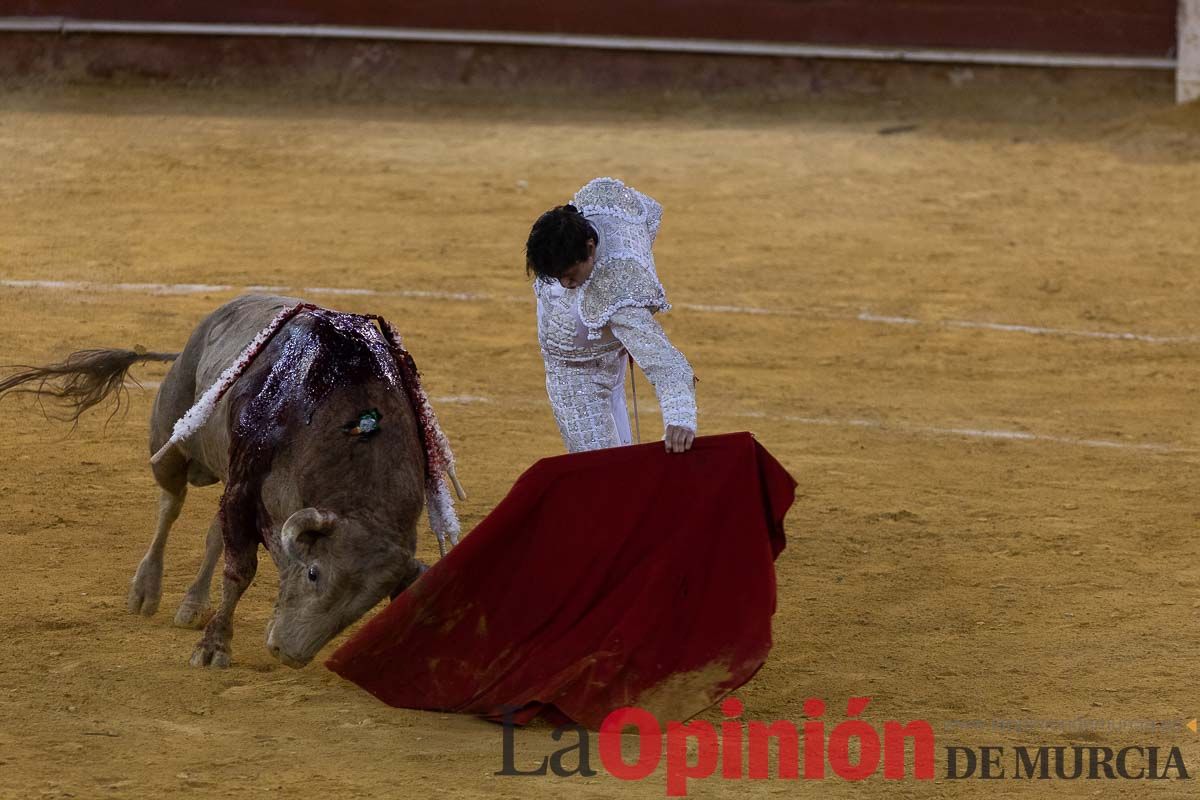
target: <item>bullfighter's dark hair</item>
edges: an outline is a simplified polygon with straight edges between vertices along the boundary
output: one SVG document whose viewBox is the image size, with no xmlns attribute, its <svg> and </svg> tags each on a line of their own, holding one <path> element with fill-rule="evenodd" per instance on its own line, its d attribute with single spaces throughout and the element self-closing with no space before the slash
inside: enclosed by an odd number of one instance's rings
<svg viewBox="0 0 1200 800">
<path fill-rule="evenodd" d="M 599 237 L 594 227 L 573 204 L 554 207 L 541 215 L 533 225 L 526 244 L 526 275 L 536 275 L 539 280 L 550 282 L 558 279 L 575 264 L 588 259 L 588 242 L 598 243 Z"/>
</svg>

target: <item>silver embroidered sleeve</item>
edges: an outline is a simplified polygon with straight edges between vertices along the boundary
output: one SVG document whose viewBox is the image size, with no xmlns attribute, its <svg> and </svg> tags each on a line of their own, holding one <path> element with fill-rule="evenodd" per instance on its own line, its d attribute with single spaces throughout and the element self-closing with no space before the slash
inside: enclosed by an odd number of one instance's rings
<svg viewBox="0 0 1200 800">
<path fill-rule="evenodd" d="M 661 407 L 664 426 L 677 425 L 697 431 L 697 412 L 692 368 L 682 353 L 671 344 L 666 334 L 648 309 L 640 307 L 626 307 L 612 314 L 609 324 L 613 333 L 622 343 L 653 384 Z"/>
</svg>

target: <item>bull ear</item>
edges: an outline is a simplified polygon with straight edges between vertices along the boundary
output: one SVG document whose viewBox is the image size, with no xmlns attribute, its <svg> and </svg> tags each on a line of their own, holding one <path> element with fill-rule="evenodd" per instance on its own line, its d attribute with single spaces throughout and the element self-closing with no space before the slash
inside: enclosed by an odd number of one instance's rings
<svg viewBox="0 0 1200 800">
<path fill-rule="evenodd" d="M 324 511 L 311 507 L 307 507 L 294 512 L 285 522 L 281 529 L 281 544 L 284 552 L 293 558 L 297 558 L 297 542 L 300 535 L 306 533 L 326 535 L 332 532 L 336 526 L 338 518 L 333 512 Z"/>
</svg>

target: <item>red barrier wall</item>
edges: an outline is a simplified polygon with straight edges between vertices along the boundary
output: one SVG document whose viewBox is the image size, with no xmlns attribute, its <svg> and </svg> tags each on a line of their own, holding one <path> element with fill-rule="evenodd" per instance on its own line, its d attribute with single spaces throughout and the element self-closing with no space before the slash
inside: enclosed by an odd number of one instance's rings
<svg viewBox="0 0 1200 800">
<path fill-rule="evenodd" d="M 1176 0 L 779 0 L 608 0 L 598 3 L 533 0 L 482 1 L 474 0 L 258 0 L 252 4 L 218 0 L 153 0 L 123 3 L 119 0 L 0 0 L 0 16 L 60 16 L 94 20 L 319 24 L 720 39 L 818 44 L 896 46 L 1015 50 L 1160 57 L 1171 55 L 1175 46 Z"/>
</svg>

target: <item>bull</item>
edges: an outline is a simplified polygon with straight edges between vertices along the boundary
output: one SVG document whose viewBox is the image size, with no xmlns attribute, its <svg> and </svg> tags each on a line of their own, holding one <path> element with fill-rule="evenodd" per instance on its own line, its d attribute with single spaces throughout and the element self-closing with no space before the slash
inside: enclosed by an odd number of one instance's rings
<svg viewBox="0 0 1200 800">
<path fill-rule="evenodd" d="M 160 491 L 156 531 L 131 581 L 127 610 L 150 617 L 160 605 L 165 545 L 191 486 L 225 485 L 220 507 L 208 530 L 202 564 L 175 615 L 175 625 L 205 629 L 189 660 L 193 666 L 225 667 L 230 664 L 234 609 L 257 571 L 259 546 L 265 547 L 279 570 L 278 593 L 265 644 L 276 659 L 291 667 L 304 667 L 323 645 L 389 595 L 396 596 L 425 570 L 415 556 L 417 522 L 430 496 L 430 524 L 455 536 L 458 525 L 439 473 L 444 468 L 453 476 L 453 458 L 420 388 L 416 370 L 393 328 L 380 318 L 339 313 L 286 297 L 248 294 L 221 306 L 198 324 L 181 353 L 155 353 L 142 350 L 86 350 L 74 354 L 61 363 L 24 370 L 0 382 L 0 391 L 32 391 L 67 402 L 72 419 L 122 389 L 129 368 L 140 362 L 172 362 L 154 401 L 150 424 L 151 470 Z M 221 603 L 209 618 L 209 586 L 221 553 L 225 552 Z"/>
</svg>

